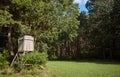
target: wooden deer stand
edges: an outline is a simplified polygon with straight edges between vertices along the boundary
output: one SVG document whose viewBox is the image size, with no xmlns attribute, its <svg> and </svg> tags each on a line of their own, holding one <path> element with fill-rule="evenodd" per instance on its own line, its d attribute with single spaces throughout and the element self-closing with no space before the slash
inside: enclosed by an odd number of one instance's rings
<svg viewBox="0 0 120 77">
<path fill-rule="evenodd" d="M 30 51 L 34 51 L 34 37 L 28 35 L 24 35 L 24 36 L 19 38 L 18 41 L 18 51 L 14 57 L 10 65 L 10 67 L 12 67 L 14 63 L 18 60 L 19 60 L 19 55 L 20 53 L 24 54 Z"/>
</svg>

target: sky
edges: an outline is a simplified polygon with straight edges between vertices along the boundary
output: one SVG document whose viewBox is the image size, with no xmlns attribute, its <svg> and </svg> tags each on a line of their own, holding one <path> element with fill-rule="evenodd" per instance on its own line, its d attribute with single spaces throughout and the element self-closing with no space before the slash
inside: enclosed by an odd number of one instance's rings
<svg viewBox="0 0 120 77">
<path fill-rule="evenodd" d="M 82 11 L 86 11 L 87 13 L 87 10 L 85 6 L 85 5 L 88 0 L 74 0 L 73 4 L 74 3 L 78 3 L 79 5 L 79 10 Z"/>
</svg>

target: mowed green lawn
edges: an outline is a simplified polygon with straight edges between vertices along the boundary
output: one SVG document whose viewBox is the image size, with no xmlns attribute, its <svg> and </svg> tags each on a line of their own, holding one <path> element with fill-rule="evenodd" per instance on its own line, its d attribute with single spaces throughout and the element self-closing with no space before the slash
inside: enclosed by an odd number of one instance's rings
<svg viewBox="0 0 120 77">
<path fill-rule="evenodd" d="M 100 61 L 96 62 L 97 61 L 91 62 L 87 62 L 83 61 L 79 62 L 75 61 L 77 62 L 73 61 L 49 61 L 47 65 L 49 66 L 55 75 L 55 77 L 120 77 L 120 63 L 112 62 L 100 62 L 102 61 L 98 62 Z"/>
</svg>

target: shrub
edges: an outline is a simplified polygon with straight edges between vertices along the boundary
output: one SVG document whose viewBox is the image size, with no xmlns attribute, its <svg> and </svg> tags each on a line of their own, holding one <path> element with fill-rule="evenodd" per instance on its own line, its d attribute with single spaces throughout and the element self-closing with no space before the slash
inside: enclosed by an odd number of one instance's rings
<svg viewBox="0 0 120 77">
<path fill-rule="evenodd" d="M 20 55 L 19 61 L 16 63 L 16 67 L 18 68 L 15 68 L 19 71 L 23 69 L 27 69 L 25 68 L 30 69 L 31 66 L 37 65 L 39 69 L 39 65 L 44 65 L 47 61 L 47 54 L 45 53 L 33 52 L 29 52 L 31 53 L 27 53 L 24 55 Z M 25 67 L 26 66 L 28 67 Z"/>
<path fill-rule="evenodd" d="M 57 60 L 58 58 L 55 54 L 50 56 L 49 55 L 49 60 Z"/>
<path fill-rule="evenodd" d="M 33 53 L 29 53 L 23 56 L 22 57 L 23 61 L 25 61 L 25 63 L 34 65 L 38 64 L 36 65 L 41 65 L 46 63 L 47 61 L 47 54 L 43 53 L 35 52 Z"/>
<path fill-rule="evenodd" d="M 4 50 L 3 53 L 0 53 L 0 69 L 3 69 L 8 67 L 9 66 L 9 62 L 8 59 L 9 55 L 7 54 L 7 50 Z"/>
</svg>

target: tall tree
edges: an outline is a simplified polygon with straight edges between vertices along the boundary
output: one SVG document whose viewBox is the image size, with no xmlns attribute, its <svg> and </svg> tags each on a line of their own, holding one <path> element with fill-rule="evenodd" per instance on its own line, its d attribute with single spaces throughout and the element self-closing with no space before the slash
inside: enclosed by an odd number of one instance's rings
<svg viewBox="0 0 120 77">
<path fill-rule="evenodd" d="M 118 59 L 120 55 L 120 40 L 119 42 L 120 38 L 120 21 L 119 23 L 120 19 L 120 1 L 118 0 L 112 0 L 114 1 L 113 8 L 112 12 L 110 13 L 111 17 L 111 19 L 112 25 L 111 23 L 112 27 L 111 28 L 112 40 L 111 45 L 112 43 L 111 48 L 111 50 L 115 52 L 113 54 L 115 59 Z"/>
<path fill-rule="evenodd" d="M 8 37 L 8 49 L 11 55 L 14 55 L 14 52 L 13 52 L 13 43 L 12 43 L 12 30 L 15 25 L 20 25 L 18 21 L 16 21 L 12 18 L 13 16 L 12 14 L 11 15 L 9 11 L 11 11 L 9 10 L 10 1 L 9 0 L 5 0 L 6 1 L 2 0 L 0 1 L 0 26 L 8 27 L 6 29 L 8 29 L 6 30 L 8 32 L 7 37 Z M 8 31 L 7 30 L 8 30 Z"/>
</svg>

